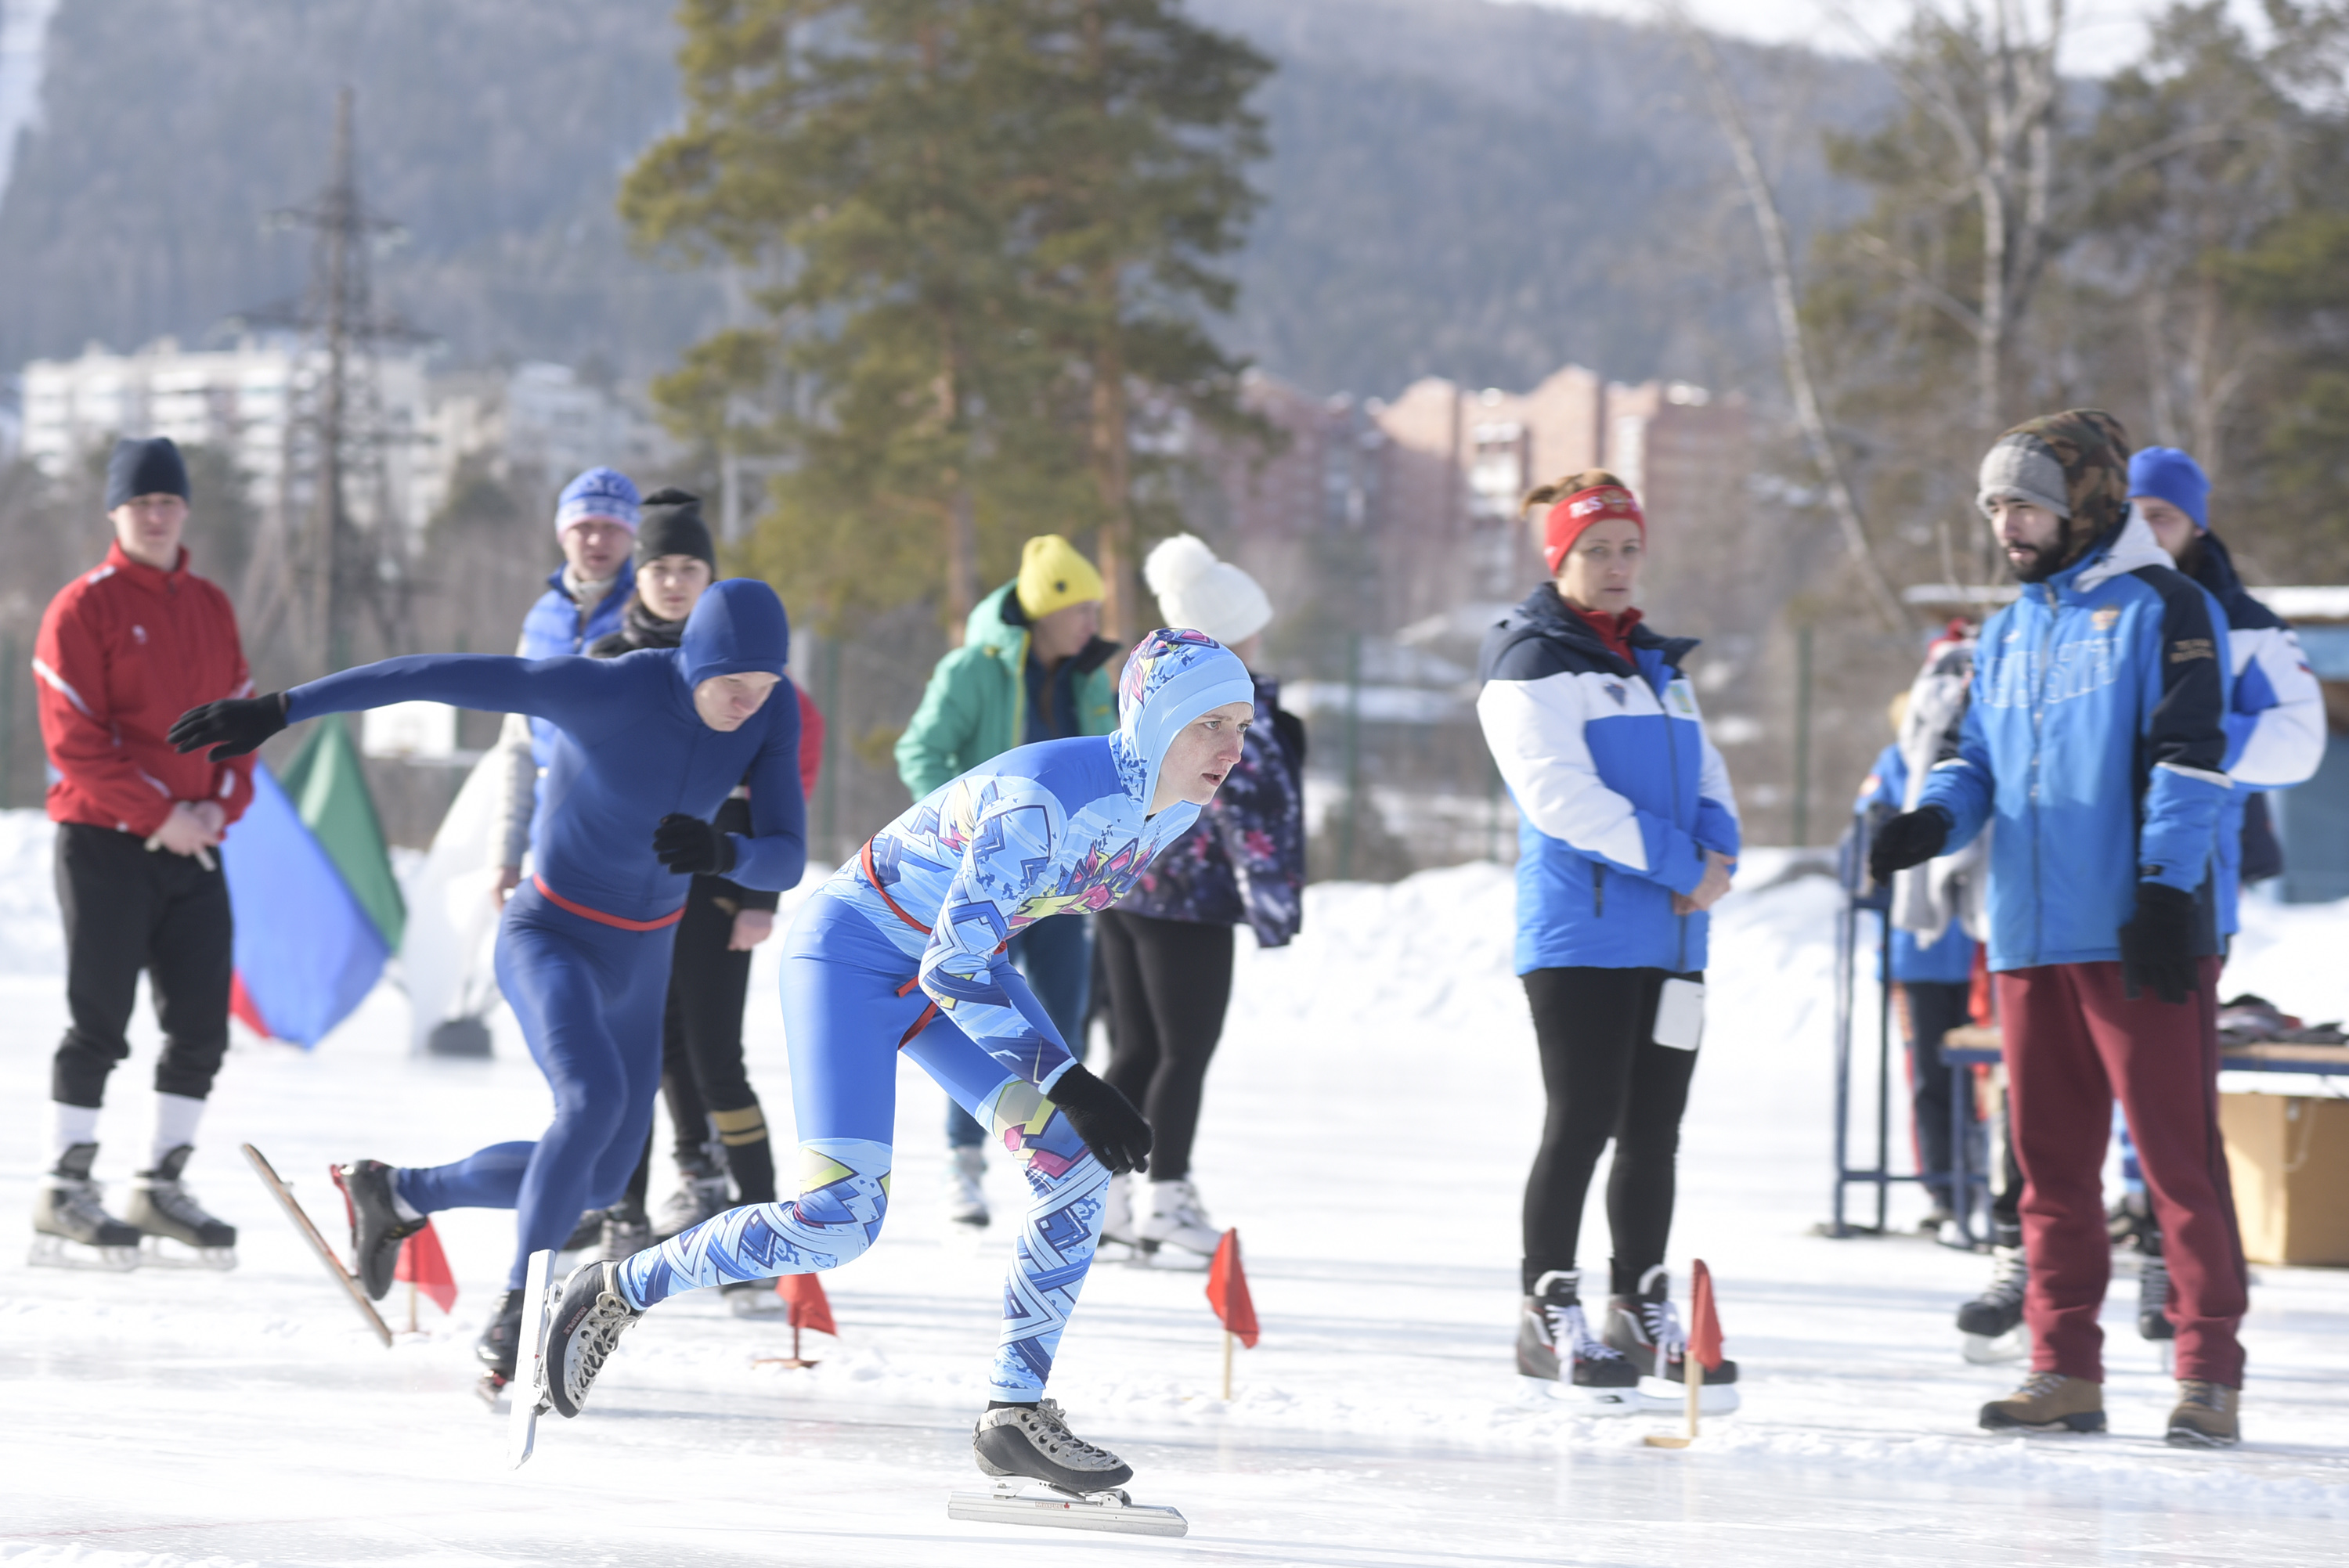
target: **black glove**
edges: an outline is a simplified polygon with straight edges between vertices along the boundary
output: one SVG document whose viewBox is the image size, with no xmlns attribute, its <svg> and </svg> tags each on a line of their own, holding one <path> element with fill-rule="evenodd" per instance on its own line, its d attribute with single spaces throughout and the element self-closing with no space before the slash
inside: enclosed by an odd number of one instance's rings
<svg viewBox="0 0 2349 1568">
<path fill-rule="evenodd" d="M 2134 1001 L 2147 988 L 2166 1003 L 2183 1005 L 2199 985 L 2198 965 L 2194 950 L 2199 922 L 2196 896 L 2166 884 L 2147 881 L 2138 883 L 2136 915 L 2119 932 L 2126 995 Z"/>
<path fill-rule="evenodd" d="M 1112 1173 L 1129 1173 L 1142 1170 L 1154 1139 L 1148 1122 L 1118 1089 L 1091 1073 L 1081 1063 L 1072 1066 L 1055 1082 L 1050 1095 L 1079 1136 L 1103 1166 Z"/>
<path fill-rule="evenodd" d="M 1929 861 L 1943 851 L 1953 820 L 1941 807 L 1929 806 L 1894 817 L 1881 824 L 1870 846 L 1868 865 L 1871 878 L 1879 884 L 1889 883 L 1894 872 Z"/>
<path fill-rule="evenodd" d="M 656 855 L 670 872 L 689 874 L 722 874 L 734 867 L 737 856 L 731 836 L 719 830 L 714 824 L 687 814 L 670 813 L 660 820 L 652 838 Z"/>
<path fill-rule="evenodd" d="M 230 698 L 201 706 L 184 712 L 171 727 L 167 738 L 180 753 L 188 753 L 211 745 L 210 759 L 217 762 L 251 752 L 287 727 L 287 695 L 282 692 L 248 698 Z"/>
</svg>

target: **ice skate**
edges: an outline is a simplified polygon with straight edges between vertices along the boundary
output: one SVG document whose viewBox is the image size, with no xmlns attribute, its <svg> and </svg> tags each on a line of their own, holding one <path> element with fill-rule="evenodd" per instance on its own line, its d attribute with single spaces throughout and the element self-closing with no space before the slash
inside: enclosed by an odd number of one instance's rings
<svg viewBox="0 0 2349 1568">
<path fill-rule="evenodd" d="M 475 1354 L 485 1368 L 481 1393 L 491 1401 L 515 1379 L 518 1350 L 521 1342 L 525 1289 L 511 1289 L 505 1292 L 475 1346 Z"/>
<path fill-rule="evenodd" d="M 554 1411 L 568 1418 L 576 1417 L 584 1407 L 590 1387 L 624 1332 L 644 1315 L 620 1295 L 616 1264 L 599 1261 L 582 1265 L 566 1279 L 551 1312 L 544 1346 L 545 1396 Z"/>
<path fill-rule="evenodd" d="M 385 1347 L 391 1347 L 395 1338 L 360 1282 L 331 1247 L 287 1184 L 255 1146 L 248 1143 L 239 1146 L 251 1165 L 311 1251 L 347 1295 Z M 328 1172 L 341 1184 L 338 1173 L 331 1166 Z"/>
<path fill-rule="evenodd" d="M 1133 1504 L 1123 1488 L 1133 1472 L 1119 1457 L 1071 1433 L 1058 1402 L 1046 1398 L 1034 1405 L 1006 1405 L 988 1410 L 974 1427 L 974 1457 L 980 1470 L 999 1480 L 991 1493 L 958 1492 L 949 1498 L 950 1519 L 1171 1536 L 1185 1534 L 1187 1522 L 1172 1508 Z"/>
<path fill-rule="evenodd" d="M 532 1253 L 526 1263 L 524 1285 L 521 1291 L 510 1294 L 509 1304 L 513 1313 L 513 1328 L 510 1339 L 517 1352 L 508 1365 L 508 1375 L 516 1385 L 508 1418 L 507 1455 L 510 1466 L 517 1469 L 533 1455 L 537 1419 L 549 1407 L 546 1351 L 551 1274 L 554 1253 L 543 1250 Z"/>
<path fill-rule="evenodd" d="M 2179 1398 L 2168 1419 L 2166 1439 L 2170 1446 L 2185 1448 L 2229 1448 L 2240 1442 L 2239 1416 L 2240 1390 L 2218 1383 L 2197 1379 L 2179 1379 Z"/>
<path fill-rule="evenodd" d="M 362 1160 L 330 1169 L 336 1185 L 343 1192 L 351 1228 L 354 1271 L 369 1301 L 379 1301 L 388 1293 L 393 1282 L 402 1241 L 425 1228 L 425 1218 L 403 1219 L 397 1208 L 394 1168 L 378 1161 Z"/>
<path fill-rule="evenodd" d="M 1993 1274 L 1982 1295 L 1960 1307 L 1955 1321 L 1963 1336 L 1962 1354 L 1967 1361 L 1977 1364 L 1997 1364 L 2022 1358 L 2028 1351 L 2027 1336 L 2023 1326 L 2023 1306 L 2028 1274 L 2024 1254 L 2019 1246 L 1993 1247 Z"/>
<path fill-rule="evenodd" d="M 2100 1384 L 2052 1372 L 2033 1373 L 2015 1394 L 1983 1405 L 1978 1422 L 1986 1430 L 2091 1433 L 2106 1430 Z"/>
<path fill-rule="evenodd" d="M 983 1190 L 984 1151 L 980 1145 L 951 1147 L 947 1185 L 947 1216 L 951 1223 L 980 1230 L 988 1225 L 990 1218 Z"/>
<path fill-rule="evenodd" d="M 1123 1250 L 1118 1253 L 1096 1253 L 1101 1261 L 1134 1260 L 1140 1256 L 1139 1239 L 1136 1233 L 1132 1197 L 1132 1178 L 1123 1172 L 1112 1176 L 1105 1191 L 1103 1220 L 1098 1244 L 1100 1248 L 1118 1247 Z"/>
<path fill-rule="evenodd" d="M 1669 1275 L 1661 1264 L 1645 1271 L 1637 1295 L 1610 1296 L 1603 1341 L 1621 1355 L 1642 1377 L 1685 1387 L 1688 1341 L 1669 1295 Z M 1718 1367 L 1706 1367 L 1699 1395 L 1700 1414 L 1732 1414 L 1742 1402 L 1736 1388 L 1737 1363 L 1724 1357 Z M 1648 1397 L 1685 1402 L 1685 1392 L 1651 1391 Z"/>
<path fill-rule="evenodd" d="M 181 1181 L 181 1172 L 194 1150 L 185 1144 L 173 1149 L 153 1170 L 136 1174 L 124 1220 L 144 1235 L 143 1261 L 166 1266 L 192 1266 L 224 1271 L 236 1267 L 237 1229 L 206 1212 Z"/>
<path fill-rule="evenodd" d="M 680 1165 L 681 1184 L 651 1220 L 651 1233 L 655 1239 L 666 1240 L 707 1221 L 731 1207 L 731 1189 L 724 1171 L 712 1164 Z"/>
<path fill-rule="evenodd" d="M 43 1181 L 33 1213 L 34 1243 L 27 1260 L 31 1266 L 99 1269 L 119 1272 L 135 1269 L 140 1264 L 140 1231 L 105 1212 L 100 1187 L 89 1175 L 98 1146 L 93 1142 L 71 1145 Z"/>
<path fill-rule="evenodd" d="M 2170 1298 L 2170 1284 L 2158 1233 L 2150 1232 L 2141 1234 L 2137 1318 L 2139 1335 L 2147 1341 L 2170 1342 L 2175 1340 L 2175 1328 L 2168 1317 L 2166 1310 Z"/>
<path fill-rule="evenodd" d="M 1640 1375 L 1627 1358 L 1591 1333 L 1578 1295 L 1579 1274 L 1575 1271 L 1549 1271 L 1537 1278 L 1535 1293 L 1525 1297 L 1518 1326 L 1516 1357 L 1518 1373 L 1535 1397 L 1565 1398 L 1591 1407 L 1595 1414 L 1629 1414 L 1644 1408 L 1637 1390 Z"/>
<path fill-rule="evenodd" d="M 649 1219 L 641 1210 L 632 1210 L 625 1204 L 605 1211 L 599 1229 L 596 1255 L 604 1260 L 618 1261 L 654 1245 L 653 1227 Z"/>
<path fill-rule="evenodd" d="M 1221 1233 L 1211 1222 L 1193 1182 L 1186 1178 L 1167 1181 L 1151 1181 L 1147 1187 L 1147 1215 L 1136 1226 L 1139 1245 L 1154 1267 L 1202 1270 L 1208 1265 L 1221 1240 Z"/>
</svg>

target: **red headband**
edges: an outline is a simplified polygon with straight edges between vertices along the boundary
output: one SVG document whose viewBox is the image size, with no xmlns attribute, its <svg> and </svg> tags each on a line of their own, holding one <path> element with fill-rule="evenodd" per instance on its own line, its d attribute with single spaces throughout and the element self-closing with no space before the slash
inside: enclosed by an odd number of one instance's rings
<svg viewBox="0 0 2349 1568">
<path fill-rule="evenodd" d="M 1547 514 L 1544 555 L 1553 576 L 1561 569 L 1564 559 L 1579 534 L 1597 522 L 1611 517 L 1629 518 L 1639 526 L 1644 541 L 1645 522 L 1641 509 L 1630 490 L 1616 485 L 1604 485 L 1578 491 L 1557 502 Z"/>
</svg>

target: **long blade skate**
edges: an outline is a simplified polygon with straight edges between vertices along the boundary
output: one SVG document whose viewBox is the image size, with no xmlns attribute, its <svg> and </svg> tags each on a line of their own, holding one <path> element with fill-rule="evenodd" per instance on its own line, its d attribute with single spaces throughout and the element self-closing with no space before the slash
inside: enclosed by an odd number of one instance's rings
<svg viewBox="0 0 2349 1568">
<path fill-rule="evenodd" d="M 142 1259 L 138 1245 L 112 1246 L 95 1245 L 48 1233 L 36 1233 L 27 1254 L 27 1266 L 111 1272 L 129 1272 L 136 1269 Z"/>
<path fill-rule="evenodd" d="M 1179 1537 L 1187 1534 L 1187 1522 L 1178 1511 L 1169 1506 L 1134 1504 L 1123 1489 L 1089 1493 L 1068 1491 L 1046 1482 L 1007 1478 L 985 1492 L 956 1492 L 949 1495 L 948 1518 L 957 1521 L 1084 1530 L 1163 1537 Z"/>
<path fill-rule="evenodd" d="M 174 1238 L 149 1233 L 143 1237 L 139 1252 L 140 1266 L 182 1269 L 201 1269 L 220 1272 L 233 1271 L 238 1263 L 235 1247 L 206 1247 L 190 1244 Z"/>
<path fill-rule="evenodd" d="M 549 1279 L 554 1257 L 553 1251 L 543 1250 L 532 1253 L 527 1264 L 515 1377 L 510 1411 L 507 1453 L 510 1467 L 518 1469 L 533 1457 L 538 1416 L 552 1407 L 547 1392 L 545 1352 L 549 1310 Z"/>
<path fill-rule="evenodd" d="M 343 1288 L 387 1349 L 394 1344 L 393 1335 L 355 1275 L 347 1269 L 296 1200 L 291 1189 L 255 1146 L 248 1143 L 240 1146 L 261 1179 L 308 1243 L 309 1246 Z"/>
</svg>

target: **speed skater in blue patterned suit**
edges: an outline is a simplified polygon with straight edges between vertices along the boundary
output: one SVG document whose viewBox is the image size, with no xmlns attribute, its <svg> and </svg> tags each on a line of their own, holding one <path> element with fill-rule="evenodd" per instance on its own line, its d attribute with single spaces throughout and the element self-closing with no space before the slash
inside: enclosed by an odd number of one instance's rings
<svg viewBox="0 0 2349 1568">
<path fill-rule="evenodd" d="M 507 1296 L 478 1346 L 493 1390 L 513 1375 L 526 1264 L 533 1252 L 560 1247 L 584 1210 L 618 1202 L 647 1140 L 661 1068 L 662 1019 L 676 927 L 694 873 L 721 874 L 747 887 L 784 890 L 798 883 L 805 863 L 797 702 L 768 700 L 781 681 L 789 652 L 788 617 L 771 587 L 745 578 L 715 583 L 694 607 L 677 648 L 640 650 L 615 659 L 428 655 L 387 659 L 265 696 L 212 703 L 183 715 L 169 734 L 181 752 L 210 746 L 214 758 L 247 753 L 291 722 L 417 699 L 547 719 L 560 730 L 547 776 L 549 807 L 535 841 L 536 874 L 508 900 L 495 944 L 495 975 L 554 1093 L 554 1119 L 535 1140 L 497 1143 L 448 1165 L 399 1168 L 366 1159 L 339 1167 L 361 1284 L 374 1299 L 388 1293 L 401 1242 L 442 1208 L 513 1208 L 518 1238 Z M 709 820 L 747 775 L 752 832 L 721 834 Z"/>
<path fill-rule="evenodd" d="M 801 906 L 783 950 L 781 986 L 800 1143 L 797 1198 L 736 1208 L 622 1261 L 586 1264 L 571 1274 L 553 1312 L 545 1347 L 547 1402 L 564 1417 L 575 1416 L 620 1335 L 656 1305 L 685 1291 L 844 1265 L 872 1246 L 888 1211 L 897 1053 L 909 1055 L 1022 1166 L 1030 1195 L 1005 1280 L 1003 1328 L 988 1373 L 988 1405 L 973 1433 L 977 1464 L 989 1475 L 1035 1479 L 1079 1494 L 1118 1489 L 1133 1473 L 1115 1455 L 1071 1433 L 1056 1402 L 1043 1398 L 1054 1356 L 1096 1251 L 1111 1174 L 1140 1169 L 1151 1141 L 1147 1122 L 1118 1091 L 1079 1065 L 1003 949 L 1011 937 L 1040 919 L 1107 908 L 1126 893 L 1155 855 L 1184 834 L 1239 759 L 1254 712 L 1254 686 L 1239 658 L 1195 630 L 1155 630 L 1133 648 L 1119 681 L 1121 727 L 1111 735 L 1050 740 L 1013 749 L 940 786 L 873 838 Z"/>
</svg>

